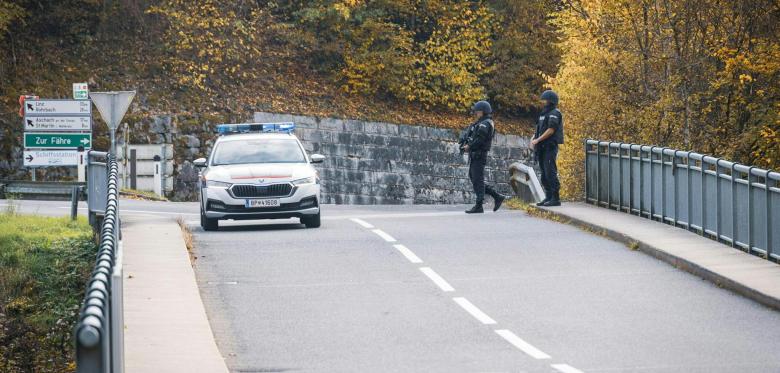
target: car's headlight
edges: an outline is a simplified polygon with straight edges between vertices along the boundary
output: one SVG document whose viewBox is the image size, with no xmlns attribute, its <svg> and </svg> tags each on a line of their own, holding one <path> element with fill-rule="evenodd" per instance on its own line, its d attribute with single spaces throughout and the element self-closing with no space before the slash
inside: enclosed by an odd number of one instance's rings
<svg viewBox="0 0 780 373">
<path fill-rule="evenodd" d="M 221 188 L 229 188 L 233 185 L 231 183 L 216 181 L 211 180 L 207 180 L 206 182 L 206 186 L 208 187 Z"/>
<path fill-rule="evenodd" d="M 308 178 L 304 178 L 292 181 L 292 184 L 296 186 L 308 184 L 312 184 L 316 181 L 315 177 L 306 177 Z"/>
</svg>

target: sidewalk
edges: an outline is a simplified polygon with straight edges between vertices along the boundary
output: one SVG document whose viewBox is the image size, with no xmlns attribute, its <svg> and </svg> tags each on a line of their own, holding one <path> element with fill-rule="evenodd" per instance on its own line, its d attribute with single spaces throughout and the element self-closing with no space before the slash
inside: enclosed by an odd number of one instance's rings
<svg viewBox="0 0 780 373">
<path fill-rule="evenodd" d="M 610 238 L 628 245 L 636 243 L 640 250 L 680 268 L 770 307 L 780 310 L 780 265 L 746 253 L 734 248 L 700 236 L 686 230 L 625 213 L 582 203 L 565 203 L 562 207 L 542 208 L 571 221 L 573 224 L 605 232 Z"/>
<path fill-rule="evenodd" d="M 123 216 L 124 275 L 125 365 L 126 373 L 188 373 L 192 372 L 227 373 L 226 365 L 216 345 L 201 299 L 180 228 L 173 219 L 154 216 Z"/>
</svg>

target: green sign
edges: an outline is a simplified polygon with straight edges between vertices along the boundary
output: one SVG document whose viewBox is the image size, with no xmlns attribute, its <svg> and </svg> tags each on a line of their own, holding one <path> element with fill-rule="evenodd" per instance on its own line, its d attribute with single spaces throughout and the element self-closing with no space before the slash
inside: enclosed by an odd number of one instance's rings
<svg viewBox="0 0 780 373">
<path fill-rule="evenodd" d="M 24 135 L 24 147 L 30 149 L 75 149 L 82 145 L 86 149 L 90 149 L 92 144 L 91 133 L 30 133 L 26 132 Z"/>
<path fill-rule="evenodd" d="M 73 83 L 73 98 L 79 100 L 85 100 L 89 98 L 89 93 L 88 84 L 86 83 Z"/>
</svg>

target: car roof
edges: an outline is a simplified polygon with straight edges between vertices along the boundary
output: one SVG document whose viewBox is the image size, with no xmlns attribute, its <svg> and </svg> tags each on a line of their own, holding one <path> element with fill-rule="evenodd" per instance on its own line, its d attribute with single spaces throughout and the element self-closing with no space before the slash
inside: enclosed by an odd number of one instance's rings
<svg viewBox="0 0 780 373">
<path fill-rule="evenodd" d="M 255 132 L 251 133 L 243 133 L 223 135 L 218 138 L 218 142 L 232 141 L 239 140 L 247 140 L 270 139 L 289 139 L 298 140 L 294 134 L 286 133 L 270 133 Z"/>
</svg>

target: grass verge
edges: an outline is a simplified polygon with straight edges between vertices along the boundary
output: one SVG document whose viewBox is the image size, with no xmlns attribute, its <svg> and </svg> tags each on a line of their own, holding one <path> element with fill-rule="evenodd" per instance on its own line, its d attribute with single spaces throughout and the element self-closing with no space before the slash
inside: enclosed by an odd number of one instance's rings
<svg viewBox="0 0 780 373">
<path fill-rule="evenodd" d="M 168 199 L 164 197 L 161 197 L 154 193 L 153 192 L 136 190 L 127 188 L 120 189 L 120 195 L 127 198 L 131 199 L 140 200 L 163 201 L 168 201 Z"/>
<path fill-rule="evenodd" d="M 72 336 L 87 280 L 95 260 L 97 248 L 92 239 L 92 231 L 85 219 L 71 221 L 67 218 L 57 218 L 21 215 L 10 210 L 0 213 L 0 371 L 12 373 L 21 372 L 69 372 L 74 370 L 74 352 Z"/>
</svg>

